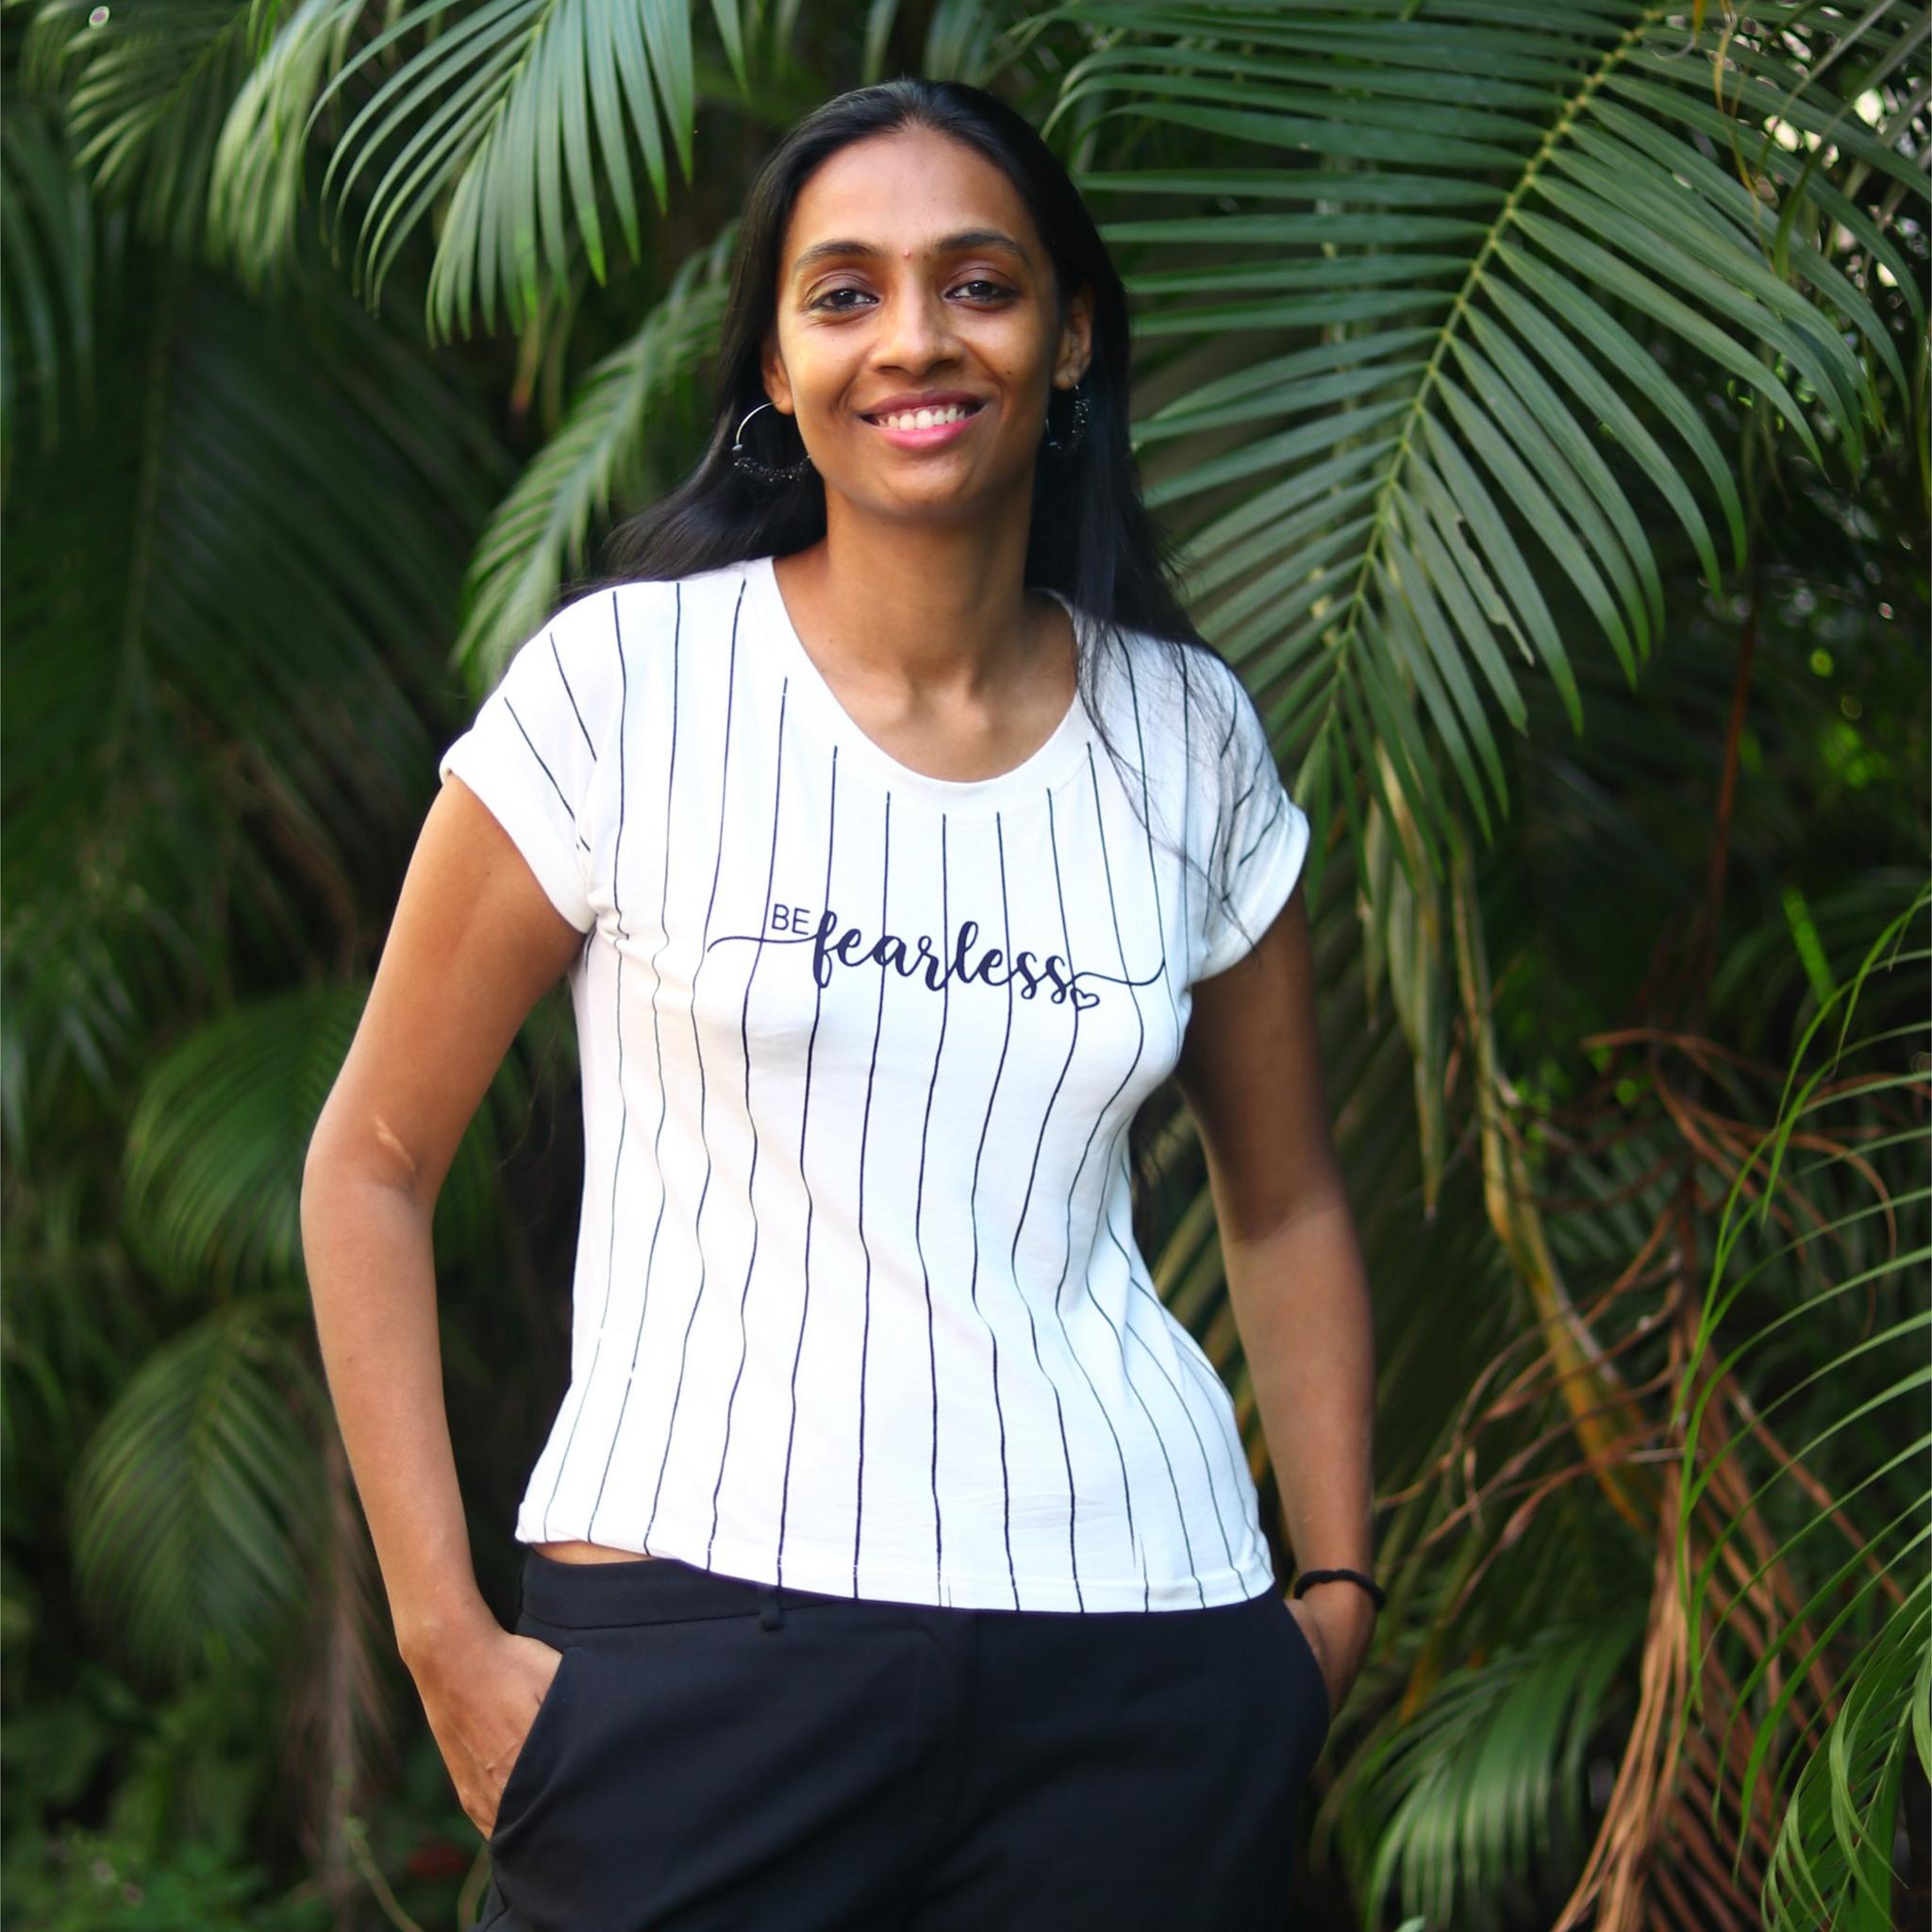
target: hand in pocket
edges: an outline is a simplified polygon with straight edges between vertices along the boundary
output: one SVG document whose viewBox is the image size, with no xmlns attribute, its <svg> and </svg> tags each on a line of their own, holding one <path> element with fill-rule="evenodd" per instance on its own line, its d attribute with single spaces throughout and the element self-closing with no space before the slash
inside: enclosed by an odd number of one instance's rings
<svg viewBox="0 0 1932 1932">
<path fill-rule="evenodd" d="M 499 1630 L 494 1639 L 424 1662 L 413 1673 L 430 1726 L 465 1813 L 486 1838 L 494 1832 L 499 1807 L 509 1779 L 565 1654 L 534 1638 Z"/>
</svg>

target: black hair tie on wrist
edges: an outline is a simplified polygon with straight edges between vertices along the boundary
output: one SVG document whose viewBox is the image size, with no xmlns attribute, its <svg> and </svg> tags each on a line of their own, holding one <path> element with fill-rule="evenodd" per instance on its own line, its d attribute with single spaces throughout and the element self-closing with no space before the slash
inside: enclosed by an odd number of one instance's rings
<svg viewBox="0 0 1932 1932">
<path fill-rule="evenodd" d="M 1370 1594 L 1378 1612 L 1386 1601 L 1386 1591 L 1368 1575 L 1358 1571 L 1345 1568 L 1311 1570 L 1300 1573 L 1291 1593 L 1298 1599 L 1311 1584 L 1328 1580 L 1348 1580 L 1358 1584 Z"/>
</svg>

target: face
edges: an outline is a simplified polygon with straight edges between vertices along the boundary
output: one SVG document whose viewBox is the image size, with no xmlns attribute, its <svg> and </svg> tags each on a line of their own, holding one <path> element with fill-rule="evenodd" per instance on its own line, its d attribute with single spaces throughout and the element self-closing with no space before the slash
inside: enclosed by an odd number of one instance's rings
<svg viewBox="0 0 1932 1932">
<path fill-rule="evenodd" d="M 1070 388 L 1086 369 L 1091 350 L 1091 300 L 1085 288 L 1067 296 L 1062 312 L 1047 254 L 1019 191 L 998 167 L 960 142 L 926 128 L 906 128 L 848 144 L 817 168 L 798 194 L 782 242 L 774 318 L 762 360 L 766 391 L 777 410 L 791 415 L 827 491 L 880 514 L 971 517 L 1028 488 L 1052 387 Z M 911 414 L 923 406 L 939 414 L 920 425 Z"/>
</svg>

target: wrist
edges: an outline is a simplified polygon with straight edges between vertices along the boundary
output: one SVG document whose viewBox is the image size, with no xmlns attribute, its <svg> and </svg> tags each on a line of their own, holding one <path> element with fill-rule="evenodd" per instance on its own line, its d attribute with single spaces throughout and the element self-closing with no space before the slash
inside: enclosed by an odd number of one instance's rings
<svg viewBox="0 0 1932 1932">
<path fill-rule="evenodd" d="M 479 1592 L 459 1599 L 418 1606 L 396 1611 L 394 1622 L 399 1657 L 413 1675 L 447 1670 L 494 1637 L 503 1635 L 502 1626 Z"/>
<path fill-rule="evenodd" d="M 1311 1589 L 1323 1584 L 1339 1583 L 1361 1591 L 1378 1611 L 1386 1601 L 1386 1591 L 1368 1569 L 1346 1565 L 1304 1565 L 1297 1567 L 1292 1592 L 1299 1597 Z"/>
<path fill-rule="evenodd" d="M 1373 1628 L 1378 1614 L 1378 1606 L 1364 1589 L 1347 1579 L 1336 1578 L 1309 1584 L 1297 1593 L 1303 1602 L 1316 1606 L 1324 1619 L 1330 1617 L 1367 1628 Z"/>
</svg>

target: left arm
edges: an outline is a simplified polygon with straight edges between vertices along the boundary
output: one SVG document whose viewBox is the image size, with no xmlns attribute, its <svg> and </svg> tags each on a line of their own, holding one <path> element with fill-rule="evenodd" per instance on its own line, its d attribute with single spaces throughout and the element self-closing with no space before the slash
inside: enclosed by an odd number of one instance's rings
<svg viewBox="0 0 1932 1932">
<path fill-rule="evenodd" d="M 1326 1118 L 1305 892 L 1300 884 L 1251 952 L 1232 967 L 1194 984 L 1192 1012 L 1174 1077 L 1201 1133 L 1231 1301 L 1283 1501 L 1290 1540 L 1300 1568 L 1351 1567 L 1373 1574 L 1372 1443 L 1374 1375 L 1372 1319 L 1365 1270 Z M 1368 1593 L 1345 1579 L 1314 1585 L 1289 1607 L 1300 1620 L 1328 1682 L 1332 1710 L 1339 1712 L 1370 1645 L 1375 1611 Z"/>
</svg>

